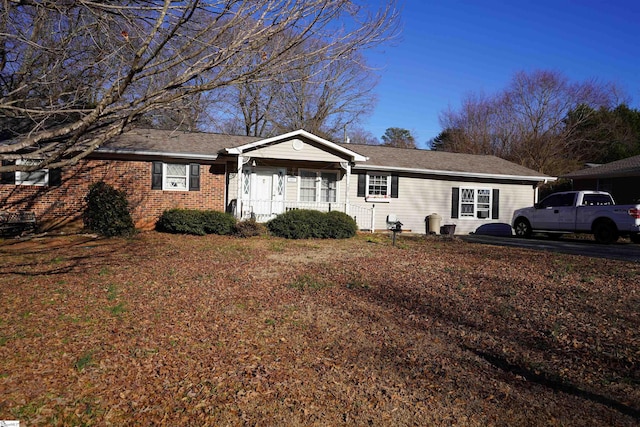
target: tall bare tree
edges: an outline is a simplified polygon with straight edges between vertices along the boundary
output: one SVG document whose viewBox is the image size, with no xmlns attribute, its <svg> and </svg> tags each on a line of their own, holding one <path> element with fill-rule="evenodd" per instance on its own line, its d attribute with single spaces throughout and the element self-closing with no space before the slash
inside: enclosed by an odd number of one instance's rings
<svg viewBox="0 0 640 427">
<path fill-rule="evenodd" d="M 302 128 L 329 139 L 341 139 L 344 129 L 354 123 L 358 123 L 362 117 L 370 113 L 376 100 L 373 90 L 378 80 L 366 65 L 364 58 L 358 54 L 353 53 L 334 60 L 324 60 L 308 66 L 302 66 L 292 72 L 285 83 L 279 101 L 275 106 L 274 127 L 277 132 L 284 132 Z"/>
<path fill-rule="evenodd" d="M 341 58 L 355 50 L 368 48 L 384 42 L 397 31 L 397 13 L 394 0 L 388 0 L 382 8 L 373 10 L 363 2 L 352 0 L 240 0 L 180 1 L 124 0 L 115 2 L 32 0 L 3 0 L 0 12 L 0 160 L 33 159 L 38 161 L 29 168 L 58 167 L 73 163 L 86 156 L 110 138 L 120 133 L 141 117 L 158 110 L 172 108 L 200 94 L 218 90 L 258 76 L 281 75 L 324 58 Z M 310 40 L 323 40 L 311 49 L 295 49 Z M 0 172 L 28 168 L 16 164 L 0 167 Z M 285 32 L 289 37 L 277 37 Z"/>
<path fill-rule="evenodd" d="M 535 71 L 530 73 L 518 72 L 506 89 L 492 97 L 480 97 L 471 95 L 464 99 L 460 110 L 449 110 L 441 114 L 440 121 L 445 131 L 434 140 L 434 148 L 449 151 L 496 155 L 542 172 L 554 175 L 563 173 L 576 167 L 583 158 L 580 152 L 586 147 L 580 145 L 575 133 L 590 117 L 588 113 L 603 108 L 609 108 L 620 101 L 619 91 L 612 85 L 591 81 L 572 83 L 561 73 L 553 71 Z M 588 106 L 583 115 L 576 115 L 570 123 L 566 120 L 569 114 L 580 106 Z"/>
<path fill-rule="evenodd" d="M 297 66 L 279 75 L 254 76 L 238 84 L 229 93 L 226 111 L 227 115 L 244 124 L 243 133 L 252 136 L 268 136 L 279 133 L 302 129 L 330 139 L 340 139 L 345 128 L 359 122 L 362 117 L 370 113 L 375 103 L 375 96 L 373 92 L 377 79 L 359 49 L 350 52 L 346 52 L 338 58 L 328 57 L 322 52 L 312 62 L 305 58 L 298 62 Z M 320 51 L 315 45 L 324 41 L 310 40 L 290 52 L 294 56 L 298 56 L 297 50 Z"/>
<path fill-rule="evenodd" d="M 374 134 L 360 126 L 352 126 L 347 128 L 345 134 L 343 138 L 345 142 L 349 142 L 354 144 L 375 145 L 380 145 L 380 141 Z"/>
</svg>

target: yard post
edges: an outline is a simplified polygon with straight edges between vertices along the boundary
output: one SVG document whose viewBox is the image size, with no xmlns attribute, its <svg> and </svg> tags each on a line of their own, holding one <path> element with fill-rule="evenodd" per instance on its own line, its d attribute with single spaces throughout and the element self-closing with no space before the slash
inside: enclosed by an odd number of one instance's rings
<svg viewBox="0 0 640 427">
<path fill-rule="evenodd" d="M 374 233 L 375 225 L 375 204 L 372 205 L 371 216 L 371 233 Z"/>
</svg>

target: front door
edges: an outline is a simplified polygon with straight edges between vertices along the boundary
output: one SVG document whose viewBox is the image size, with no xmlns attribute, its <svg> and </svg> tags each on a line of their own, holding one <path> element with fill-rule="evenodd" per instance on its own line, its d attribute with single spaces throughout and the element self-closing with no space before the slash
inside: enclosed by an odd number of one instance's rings
<svg viewBox="0 0 640 427">
<path fill-rule="evenodd" d="M 250 188 L 245 189 L 245 198 L 248 194 L 250 199 L 243 202 L 249 203 L 252 212 L 258 221 L 265 221 L 284 211 L 285 177 L 286 173 L 285 169 L 279 168 L 256 167 L 254 168 L 246 168 L 243 173 L 246 177 L 251 176 L 248 183 Z"/>
</svg>

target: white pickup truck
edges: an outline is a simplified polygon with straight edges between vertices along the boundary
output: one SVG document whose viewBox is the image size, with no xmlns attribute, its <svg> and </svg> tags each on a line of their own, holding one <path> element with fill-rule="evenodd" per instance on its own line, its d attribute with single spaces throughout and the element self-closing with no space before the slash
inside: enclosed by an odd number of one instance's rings
<svg viewBox="0 0 640 427">
<path fill-rule="evenodd" d="M 593 234 L 597 242 L 606 244 L 615 242 L 621 236 L 627 236 L 635 243 L 640 243 L 640 205 L 615 205 L 613 198 L 609 193 L 598 191 L 572 191 L 551 194 L 534 206 L 516 210 L 511 223 L 517 237 L 529 237 L 535 232 L 545 233 L 551 237 L 557 237 L 567 233 L 589 233 Z"/>
</svg>

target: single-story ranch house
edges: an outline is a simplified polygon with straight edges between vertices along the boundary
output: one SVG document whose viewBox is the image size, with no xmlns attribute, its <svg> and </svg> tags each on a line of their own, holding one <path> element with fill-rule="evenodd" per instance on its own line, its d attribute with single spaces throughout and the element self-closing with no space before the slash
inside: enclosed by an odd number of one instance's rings
<svg viewBox="0 0 640 427">
<path fill-rule="evenodd" d="M 597 190 L 609 192 L 614 198 L 617 204 L 632 204 L 637 203 L 640 199 L 640 155 L 572 172 L 563 176 L 563 178 L 572 179 L 573 190 Z"/>
<path fill-rule="evenodd" d="M 104 181 L 127 193 L 136 227 L 143 229 L 152 228 L 163 210 L 174 208 L 210 209 L 230 212 L 240 219 L 253 217 L 262 222 L 290 209 L 340 210 L 355 218 L 361 230 L 381 231 L 389 228 L 389 221 L 400 221 L 407 232 L 426 233 L 425 218 L 433 213 L 442 216 L 442 225 L 456 224 L 456 234 L 466 234 L 487 223 L 508 223 L 515 209 L 533 204 L 537 198 L 537 185 L 553 178 L 497 157 L 378 146 L 333 143 L 302 130 L 267 138 L 145 129 L 134 129 L 113 139 L 76 165 L 62 169 L 4 173 L 0 185 L 1 210 L 35 212 L 40 229 L 51 229 L 77 222 L 81 217 L 88 188 L 93 182 Z"/>
</svg>

